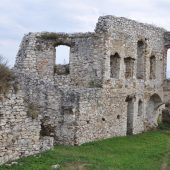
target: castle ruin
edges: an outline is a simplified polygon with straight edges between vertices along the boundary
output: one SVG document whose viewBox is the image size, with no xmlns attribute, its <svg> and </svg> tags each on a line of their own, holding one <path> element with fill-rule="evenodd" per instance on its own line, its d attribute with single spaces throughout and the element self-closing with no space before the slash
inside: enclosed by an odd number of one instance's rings
<svg viewBox="0 0 170 170">
<path fill-rule="evenodd" d="M 34 154 L 51 148 L 54 144 L 79 145 L 83 143 L 116 136 L 123 136 L 140 133 L 156 127 L 165 107 L 165 103 L 170 99 L 170 88 L 168 88 L 170 83 L 166 78 L 167 51 L 170 46 L 170 33 L 164 29 L 147 24 L 140 23 L 122 17 L 104 16 L 99 18 L 94 32 L 69 34 L 65 33 L 51 33 L 47 32 L 37 33 L 30 33 L 24 36 L 18 52 L 15 65 L 13 69 L 17 78 L 19 90 L 16 92 L 11 88 L 7 96 L 0 100 L 0 164 L 16 159 L 20 157 Z M 64 45 L 70 47 L 69 65 L 56 65 L 56 46 Z"/>
</svg>

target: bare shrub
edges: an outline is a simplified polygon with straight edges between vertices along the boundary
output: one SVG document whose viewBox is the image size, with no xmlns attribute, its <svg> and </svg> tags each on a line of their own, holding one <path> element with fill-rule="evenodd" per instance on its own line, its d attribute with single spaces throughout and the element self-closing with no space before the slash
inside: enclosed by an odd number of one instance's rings
<svg viewBox="0 0 170 170">
<path fill-rule="evenodd" d="M 15 85 L 14 84 L 15 77 L 13 73 L 7 65 L 7 61 L 5 60 L 3 56 L 0 56 L 0 94 L 6 94 L 11 86 Z"/>
</svg>

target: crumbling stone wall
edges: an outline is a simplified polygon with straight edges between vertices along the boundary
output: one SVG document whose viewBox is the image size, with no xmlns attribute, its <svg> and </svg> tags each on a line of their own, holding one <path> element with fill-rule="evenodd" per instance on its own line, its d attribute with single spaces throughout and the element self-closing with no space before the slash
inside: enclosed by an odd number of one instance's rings
<svg viewBox="0 0 170 170">
<path fill-rule="evenodd" d="M 37 150 L 30 151 L 30 154 L 42 151 L 38 148 L 41 138 L 54 139 L 54 143 L 73 145 L 79 145 L 83 143 L 100 139 L 116 136 L 122 136 L 140 133 L 146 130 L 157 127 L 159 118 L 164 108 L 164 99 L 169 100 L 169 95 L 165 96 L 166 88 L 163 88 L 163 83 L 166 87 L 164 80 L 166 77 L 167 50 L 170 46 L 170 38 L 168 33 L 164 29 L 124 18 L 120 18 L 112 16 L 104 16 L 99 18 L 95 32 L 70 34 L 64 33 L 51 33 L 47 32 L 35 33 L 30 33 L 24 36 L 18 52 L 14 69 L 22 92 L 21 98 L 23 98 L 39 107 L 40 114 L 38 118 L 34 120 L 24 117 L 18 112 L 20 119 L 29 119 L 28 128 L 32 127 L 39 139 L 35 143 Z M 64 45 L 70 47 L 70 61 L 68 65 L 55 65 L 56 53 L 55 46 Z M 32 137 L 29 132 L 25 137 L 23 134 L 23 138 L 26 142 L 28 137 L 31 141 Z M 25 104 L 23 109 L 24 113 L 29 109 Z M 16 107 L 20 107 L 20 103 L 15 103 Z M 6 105 L 2 104 L 2 108 L 6 109 Z M 49 142 L 50 147 L 53 144 Z M 30 146 L 34 143 L 30 142 Z"/>
<path fill-rule="evenodd" d="M 61 80 L 62 81 L 61 85 L 65 84 L 66 85 L 83 86 L 88 87 L 91 83 L 96 82 L 97 84 L 101 84 L 102 74 L 102 59 L 104 44 L 102 35 L 99 36 L 93 33 L 64 34 L 62 33 L 51 33 L 45 32 L 43 33 L 30 33 L 23 38 L 17 57 L 15 67 L 19 70 L 23 72 L 29 71 L 31 73 L 36 75 L 41 78 L 51 80 L 55 79 L 58 84 Z M 54 74 L 55 66 L 55 51 L 56 53 L 55 47 L 59 45 L 66 45 L 70 47 L 70 55 L 69 74 L 63 75 Z"/>
<path fill-rule="evenodd" d="M 16 93 L 11 87 L 11 90 L 5 96 L 3 95 L 0 96 L 0 151 L 0 165 L 3 163 L 14 160 L 21 157 L 35 154 L 53 147 L 53 138 L 47 137 L 41 137 L 40 133 L 41 129 L 41 125 L 40 118 L 39 116 L 34 119 L 30 116 L 28 116 L 28 109 L 24 101 L 24 94 L 22 90 L 20 90 Z"/>
<path fill-rule="evenodd" d="M 93 133 L 87 128 L 87 133 L 92 135 L 91 140 L 105 137 L 103 136 L 126 135 L 129 127 L 132 134 L 138 133 L 145 130 L 150 126 L 156 127 L 158 115 L 161 113 L 161 109 L 154 110 L 157 106 L 155 104 L 150 117 L 147 109 L 152 95 L 157 94 L 163 103 L 163 90 L 162 86 L 165 75 L 166 51 L 165 40 L 164 38 L 166 30 L 150 25 L 140 23 L 124 18 L 119 18 L 112 16 L 100 17 L 94 33 L 83 33 L 71 34 L 42 32 L 44 33 L 30 33 L 23 38 L 16 62 L 15 69 L 26 74 L 29 72 L 38 80 L 45 82 L 40 89 L 37 95 L 41 102 L 42 113 L 45 117 L 46 122 L 53 127 L 54 135 L 56 143 L 74 144 L 79 144 L 78 140 L 81 141 L 81 137 L 75 133 L 85 125 L 78 126 L 78 121 L 84 111 L 87 117 L 91 114 L 96 118 L 93 123 L 97 128 L 98 121 L 97 115 L 100 113 L 100 107 L 96 106 L 96 100 L 106 104 L 101 107 L 105 112 L 106 116 L 105 121 L 109 115 L 112 115 L 113 126 L 108 133 L 100 131 L 104 129 L 103 125 L 98 127 L 98 132 Z M 59 45 L 66 45 L 70 47 L 70 61 L 67 74 L 59 74 L 66 71 L 65 66 L 59 66 L 59 72 L 55 72 L 55 47 Z M 115 114 L 120 111 L 119 120 L 124 123 L 118 125 L 112 111 L 118 105 L 123 105 L 124 111 L 114 110 Z M 89 91 L 92 93 L 88 99 L 82 98 L 82 93 L 89 93 Z M 37 90 L 35 87 L 39 87 L 36 83 L 27 87 L 33 87 L 35 95 Z M 113 103 L 109 105 L 107 98 L 111 99 L 114 95 Z M 44 91 L 49 84 L 52 90 L 51 91 Z M 46 95 L 46 99 L 40 96 L 43 90 Z M 56 107 L 51 109 L 53 102 L 56 103 Z M 88 127 L 93 127 L 87 119 Z M 70 102 L 73 96 L 75 102 Z M 85 106 L 82 112 L 82 102 Z M 83 141 L 89 140 L 84 136 Z M 31 96 L 28 88 L 28 95 Z M 46 107 L 43 102 L 48 106 L 48 110 Z M 35 62 L 31 62 L 34 57 Z M 96 98 L 97 94 L 101 98 Z M 52 113 L 53 120 L 50 119 Z M 113 132 L 117 130 L 119 133 Z M 96 94 L 91 92 L 96 91 Z M 148 119 L 155 119 L 151 121 Z M 160 112 L 156 113 L 157 110 Z M 108 95 L 109 91 L 110 97 Z"/>
</svg>

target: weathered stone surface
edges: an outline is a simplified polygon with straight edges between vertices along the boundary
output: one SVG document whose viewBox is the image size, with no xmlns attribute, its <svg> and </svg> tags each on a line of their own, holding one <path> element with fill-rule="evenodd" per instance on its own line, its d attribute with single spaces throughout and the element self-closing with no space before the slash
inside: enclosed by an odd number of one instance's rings
<svg viewBox="0 0 170 170">
<path fill-rule="evenodd" d="M 3 101 L 0 102 L 0 115 L 0 164 L 19 158 L 19 157 L 31 155 L 49 149 L 53 147 L 53 139 L 47 139 L 50 137 L 42 138 L 40 135 L 41 125 L 40 116 L 35 119 L 31 119 L 33 118 L 27 116 L 27 112 L 28 108 L 26 102 L 25 104 L 23 99 L 24 99 L 25 94 L 20 88 L 19 90 L 16 94 L 12 92 L 6 96 L 4 97 L 3 95 Z"/>
</svg>

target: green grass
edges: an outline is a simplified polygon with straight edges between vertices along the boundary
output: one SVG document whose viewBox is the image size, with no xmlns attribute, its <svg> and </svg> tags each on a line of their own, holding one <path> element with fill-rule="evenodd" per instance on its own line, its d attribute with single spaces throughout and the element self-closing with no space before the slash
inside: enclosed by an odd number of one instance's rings
<svg viewBox="0 0 170 170">
<path fill-rule="evenodd" d="M 72 147 L 68 146 L 63 146 L 59 145 L 55 146 L 53 150 L 34 156 L 23 158 L 18 161 L 18 165 L 13 165 L 10 167 L 5 166 L 0 167 L 0 170 L 51 170 L 51 165 L 60 164 L 60 170 L 159 170 L 164 163 L 166 169 L 170 169 L 170 132 L 166 130 L 160 130 L 144 133 L 139 135 L 124 137 L 113 138 L 95 142 L 90 143 L 79 146 Z"/>
</svg>

